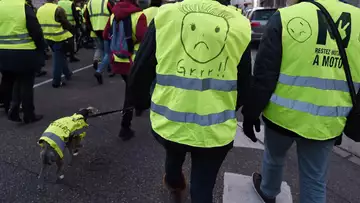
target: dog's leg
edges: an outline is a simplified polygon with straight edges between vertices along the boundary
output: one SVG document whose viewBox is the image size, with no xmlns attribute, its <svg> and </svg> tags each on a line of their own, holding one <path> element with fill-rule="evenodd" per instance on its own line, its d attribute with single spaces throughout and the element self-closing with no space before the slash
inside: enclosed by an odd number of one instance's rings
<svg viewBox="0 0 360 203">
<path fill-rule="evenodd" d="M 56 161 L 57 167 L 57 180 L 61 180 L 64 179 L 64 175 L 63 171 L 64 163 L 63 159 L 59 159 Z"/>
<path fill-rule="evenodd" d="M 73 144 L 72 143 L 68 146 L 69 158 L 69 164 L 68 162 L 69 166 L 72 166 L 73 162 Z"/>
<path fill-rule="evenodd" d="M 37 188 L 40 190 L 42 190 L 44 187 L 44 172 L 47 167 L 48 166 L 44 163 L 42 163 L 42 166 L 38 176 L 38 184 Z"/>
</svg>

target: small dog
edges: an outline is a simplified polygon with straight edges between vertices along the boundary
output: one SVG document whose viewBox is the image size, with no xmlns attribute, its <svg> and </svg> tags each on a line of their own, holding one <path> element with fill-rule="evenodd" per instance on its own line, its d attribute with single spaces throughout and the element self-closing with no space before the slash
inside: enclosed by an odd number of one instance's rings
<svg viewBox="0 0 360 203">
<path fill-rule="evenodd" d="M 86 123 L 88 117 L 97 113 L 98 113 L 98 110 L 92 107 L 89 107 L 85 109 L 80 109 L 78 112 L 71 116 L 61 118 L 51 123 L 40 138 L 38 143 L 42 148 L 40 153 L 40 157 L 42 165 L 38 178 L 40 181 L 39 189 L 43 188 L 44 178 L 44 172 L 47 167 L 51 165 L 55 162 L 57 166 L 57 181 L 64 179 L 63 169 L 64 165 L 63 156 L 64 156 L 65 148 L 67 148 L 70 155 L 69 165 L 73 164 L 72 163 L 73 157 L 78 155 L 79 148 L 82 148 L 81 141 L 85 136 L 87 132 L 80 132 L 83 128 L 88 126 L 87 121 Z"/>
</svg>

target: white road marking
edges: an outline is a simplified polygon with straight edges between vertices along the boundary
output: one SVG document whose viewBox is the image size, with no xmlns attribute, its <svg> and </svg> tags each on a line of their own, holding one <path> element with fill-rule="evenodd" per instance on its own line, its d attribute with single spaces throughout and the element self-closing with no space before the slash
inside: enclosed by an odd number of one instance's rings
<svg viewBox="0 0 360 203">
<path fill-rule="evenodd" d="M 242 122 L 238 122 L 238 126 L 236 136 L 234 142 L 234 146 L 237 147 L 252 148 L 264 150 L 263 141 L 264 143 L 264 127 L 262 124 L 261 129 L 261 130 L 258 134 L 256 131 L 256 135 L 259 140 L 255 143 L 253 142 L 248 138 L 247 138 L 243 132 L 242 127 Z"/>
<path fill-rule="evenodd" d="M 262 203 L 262 201 L 254 190 L 252 183 L 252 177 L 239 174 L 229 173 L 224 173 L 224 186 L 223 203 Z M 293 201 L 290 188 L 286 182 L 282 182 L 281 189 L 281 193 L 277 196 L 276 201 L 278 203 L 292 203 Z"/>
<path fill-rule="evenodd" d="M 53 81 L 53 79 L 49 79 L 47 80 L 46 80 L 37 84 L 35 84 L 33 88 L 35 88 L 51 82 Z M 73 71 L 73 73 L 76 73 L 89 68 L 93 66 L 94 65 L 89 65 L 84 67 L 83 67 L 79 69 Z M 64 77 L 64 75 L 61 76 Z"/>
</svg>

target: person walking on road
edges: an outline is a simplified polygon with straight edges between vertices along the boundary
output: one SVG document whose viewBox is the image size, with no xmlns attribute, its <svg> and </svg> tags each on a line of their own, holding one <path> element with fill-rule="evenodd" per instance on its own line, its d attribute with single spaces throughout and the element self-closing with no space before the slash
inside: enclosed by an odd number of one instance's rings
<svg viewBox="0 0 360 203">
<path fill-rule="evenodd" d="M 172 202 L 181 202 L 186 185 L 186 180 L 182 171 L 182 167 L 187 151 L 191 153 L 192 162 L 191 169 L 191 186 L 190 190 L 192 202 L 199 203 L 213 203 L 213 190 L 218 172 L 228 152 L 232 148 L 237 126 L 236 112 L 245 101 L 251 77 L 251 54 L 250 50 L 251 30 L 249 21 L 238 12 L 216 1 L 208 0 L 185 0 L 179 3 L 161 6 L 158 13 L 150 24 L 146 35 L 137 54 L 129 79 L 130 104 L 140 112 L 150 107 L 151 109 L 150 116 L 153 134 L 166 150 L 164 184 L 170 190 Z M 156 85 L 150 101 L 149 96 L 150 86 L 156 78 Z"/>
<path fill-rule="evenodd" d="M 28 2 L 24 0 L 1 0 L 0 5 L 0 70 L 2 74 L 1 90 L 5 111 L 8 111 L 8 117 L 11 121 L 30 123 L 41 120 L 42 116 L 35 114 L 33 84 L 34 86 L 35 74 L 45 63 L 43 52 L 45 48 L 43 34 L 40 26 L 34 11 Z M 21 103 L 23 110 L 23 119 L 21 119 L 19 113 Z"/>
<path fill-rule="evenodd" d="M 108 22 L 104 31 L 104 39 L 109 42 L 114 50 L 111 50 L 112 56 L 107 58 L 111 58 L 111 64 L 113 73 L 120 74 L 125 82 L 125 95 L 123 107 L 125 109 L 122 115 L 121 130 L 120 128 L 119 137 L 124 140 L 128 140 L 134 136 L 134 132 L 131 128 L 131 124 L 133 117 L 133 110 L 129 102 L 128 80 L 128 76 L 137 52 L 147 30 L 146 16 L 142 12 L 141 8 L 132 0 L 124 0 L 116 4 L 113 9 L 113 13 Z M 118 29 L 121 25 L 123 25 L 122 28 Z M 104 67 L 103 62 L 101 67 Z"/>
<path fill-rule="evenodd" d="M 71 0 L 59 0 L 58 3 L 58 5 L 64 9 L 66 14 L 67 19 L 74 28 L 73 29 L 77 30 L 75 31 L 75 35 L 79 34 L 76 32 L 81 25 L 80 19 L 81 21 L 81 19 L 77 10 L 76 9 L 76 4 Z M 69 38 L 67 42 L 67 51 L 69 52 L 70 62 L 76 62 L 80 61 L 75 55 L 75 40 L 78 38 L 73 36 L 74 37 Z"/>
<path fill-rule="evenodd" d="M 295 1 L 295 5 L 280 9 L 270 18 L 266 31 L 261 42 L 254 68 L 254 80 L 250 96 L 242 110 L 244 116 L 243 127 L 244 132 L 252 141 L 256 142 L 254 127 L 257 131 L 261 130 L 259 117 L 262 111 L 265 125 L 265 150 L 262 165 L 261 173 L 253 173 L 253 180 L 254 187 L 265 203 L 276 203 L 276 197 L 280 192 L 286 155 L 292 144 L 296 141 L 299 167 L 300 189 L 300 203 L 326 203 L 326 193 L 327 173 L 331 152 L 335 142 L 343 132 L 347 117 L 352 107 L 352 103 L 346 78 L 338 51 L 337 43 L 330 36 L 328 23 L 320 10 L 310 2 L 300 1 Z M 319 0 L 318 2 L 326 8 L 337 24 L 343 39 L 343 44 L 346 48 L 353 79 L 358 89 L 360 80 L 360 64 L 359 57 L 360 43 L 359 38 L 360 26 L 354 19 L 360 19 L 360 13 L 358 8 L 340 2 L 336 0 Z"/>
<path fill-rule="evenodd" d="M 67 60 L 66 55 L 66 41 L 72 37 L 74 32 L 74 29 L 67 19 L 66 14 L 63 8 L 57 5 L 57 0 L 47 0 L 47 3 L 46 3 L 38 9 L 37 16 L 43 30 L 45 38 L 48 44 L 51 48 L 53 52 L 53 81 L 52 85 L 54 88 L 58 88 L 64 85 L 61 78 L 63 73 L 68 81 L 71 79 L 72 73 L 69 69 Z"/>
</svg>

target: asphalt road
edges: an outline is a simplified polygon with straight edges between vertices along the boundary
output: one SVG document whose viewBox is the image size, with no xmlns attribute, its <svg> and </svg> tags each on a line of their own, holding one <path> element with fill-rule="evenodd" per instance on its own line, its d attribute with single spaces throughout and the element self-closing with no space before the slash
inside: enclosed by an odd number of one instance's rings
<svg viewBox="0 0 360 203">
<path fill-rule="evenodd" d="M 55 167 L 52 167 L 46 179 L 46 190 L 41 192 L 37 191 L 37 174 L 40 170 L 39 157 L 40 147 L 35 144 L 42 133 L 51 121 L 61 117 L 71 115 L 82 107 L 93 106 L 103 111 L 121 108 L 123 99 L 124 85 L 120 77 L 109 78 L 104 76 L 104 85 L 98 86 L 95 80 L 92 67 L 75 73 L 73 79 L 65 88 L 53 89 L 50 82 L 36 87 L 35 92 L 36 111 L 46 117 L 38 123 L 27 125 L 21 125 L 7 121 L 2 111 L 0 115 L 0 202 L 13 203 L 45 202 L 72 203 L 83 203 L 87 202 L 96 203 L 120 202 L 127 203 L 168 203 L 167 194 L 162 185 L 162 178 L 164 170 L 164 149 L 155 141 L 150 133 L 150 124 L 147 114 L 134 120 L 133 127 L 136 131 L 136 137 L 127 142 L 122 142 L 117 136 L 120 128 L 121 114 L 114 114 L 89 120 L 90 125 L 87 136 L 84 141 L 84 148 L 74 160 L 74 166 L 65 166 L 65 182 L 60 184 L 55 183 Z M 328 203 L 360 203 L 360 166 L 353 163 L 333 153 L 330 165 L 328 188 Z M 261 164 L 262 150 L 248 148 L 236 147 L 228 155 L 219 174 L 215 192 L 215 203 L 222 203 L 224 177 L 224 172 L 229 172 L 247 175 L 259 170 Z M 290 185 L 294 202 L 298 202 L 299 189 L 297 159 L 294 149 L 292 149 L 286 162 L 284 180 Z M 92 50 L 83 50 L 78 54 L 82 61 L 71 65 L 72 71 L 92 64 Z M 185 175 L 189 176 L 189 160 L 185 164 Z M 51 77 L 49 76 L 37 79 L 37 83 L 45 81 Z M 52 69 L 49 60 L 45 70 Z M 239 203 L 245 202 L 239 197 Z"/>
</svg>

